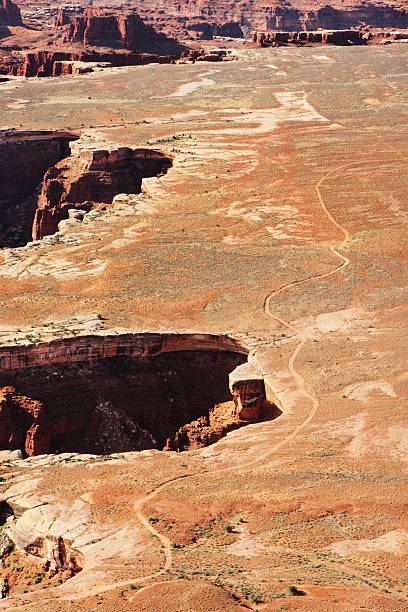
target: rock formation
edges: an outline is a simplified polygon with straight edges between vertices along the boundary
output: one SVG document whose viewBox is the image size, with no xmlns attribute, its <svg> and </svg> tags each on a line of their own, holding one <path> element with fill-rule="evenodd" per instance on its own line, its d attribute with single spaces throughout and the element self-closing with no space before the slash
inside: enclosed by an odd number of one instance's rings
<svg viewBox="0 0 408 612">
<path fill-rule="evenodd" d="M 41 402 L 17 394 L 15 388 L 11 387 L 3 387 L 0 391 L 0 447 L 12 450 L 23 449 L 27 455 L 32 455 L 34 451 L 38 454 L 46 453 L 49 448 L 51 435 L 49 427 L 47 425 L 43 406 Z"/>
<path fill-rule="evenodd" d="M 21 449 L 28 455 L 67 451 L 106 453 L 164 447 L 178 450 L 213 443 L 231 430 L 261 418 L 265 391 L 262 377 L 253 364 L 247 368 L 241 366 L 246 360 L 246 351 L 233 340 L 224 336 L 178 334 L 128 334 L 120 336 L 87 336 L 22 347 L 14 347 L 0 352 L 0 449 Z M 228 388 L 228 378 L 233 371 L 231 385 L 234 401 Z"/>
<path fill-rule="evenodd" d="M 67 12 L 64 8 L 61 8 L 58 13 L 57 17 L 55 21 L 55 26 L 53 26 L 57 29 L 69 24 L 71 20 Z"/>
<path fill-rule="evenodd" d="M 22 26 L 22 20 L 20 11 L 19 7 L 15 3 L 10 0 L 0 0 L 0 26 Z"/>
<path fill-rule="evenodd" d="M 33 220 L 36 206 L 36 201 L 32 194 L 41 181 L 48 168 L 70 154 L 69 142 L 78 137 L 74 134 L 62 131 L 35 131 L 29 132 L 6 130 L 0 132 L 0 246 L 13 246 L 27 242 L 31 237 Z"/>
<path fill-rule="evenodd" d="M 179 55 L 157 55 L 146 53 L 105 51 L 107 52 L 90 51 L 68 52 L 62 51 L 37 51 L 39 52 L 28 53 L 19 61 L 14 61 L 6 70 L 7 73 L 14 76 L 35 77 L 63 76 L 71 74 L 81 74 L 82 72 L 91 71 L 94 63 L 108 65 L 115 67 L 146 65 L 150 63 L 170 63 L 174 62 L 178 59 Z"/>
<path fill-rule="evenodd" d="M 243 32 L 239 24 L 235 22 L 228 22 L 221 25 L 213 22 L 212 23 L 204 21 L 205 22 L 192 23 L 188 25 L 187 32 L 190 38 L 195 38 L 203 40 L 212 40 L 216 36 L 239 38 L 243 38 Z"/>
<path fill-rule="evenodd" d="M 82 140 L 76 148 L 73 142 L 80 137 L 72 133 L 43 131 L 23 132 L 6 130 L 0 133 L 0 247 L 11 246 L 22 246 L 33 238 L 38 239 L 56 232 L 60 221 L 69 217 L 68 210 L 78 208 L 88 211 L 96 206 L 103 207 L 111 204 L 114 196 L 120 193 L 141 193 L 142 178 L 162 175 L 172 164 L 171 158 L 158 151 L 147 149 L 107 148 L 107 142 Z"/>
<path fill-rule="evenodd" d="M 32 236 L 35 241 L 56 232 L 60 221 L 67 218 L 69 209 L 78 208 L 90 210 L 99 204 L 111 204 L 114 196 L 120 193 L 140 193 L 142 178 L 156 176 L 166 172 L 172 163 L 170 158 L 157 151 L 146 149 L 132 149 L 125 147 L 109 150 L 101 149 L 83 150 L 79 147 L 73 147 L 73 154 L 49 169 L 44 176 L 41 192 L 39 196 L 33 224 Z"/>
<path fill-rule="evenodd" d="M 158 32 L 151 26 L 146 25 L 136 13 L 121 15 L 90 7 L 85 10 L 84 14 L 73 19 L 69 25 L 64 40 L 68 43 L 79 43 L 85 46 L 120 48 L 141 52 L 152 52 L 157 54 L 174 55 L 181 53 L 184 48 L 175 41 Z"/>
<path fill-rule="evenodd" d="M 367 38 L 365 34 L 358 30 L 336 30 L 332 31 L 323 31 L 277 32 L 270 32 L 266 33 L 254 32 L 252 36 L 252 41 L 261 47 L 286 45 L 289 44 L 302 45 L 307 43 L 312 44 L 325 44 L 345 46 L 350 45 L 363 45 L 367 43 Z"/>
<path fill-rule="evenodd" d="M 191 37 L 195 38 L 197 30 L 208 36 L 209 29 L 198 25 L 206 23 L 220 27 L 224 24 L 235 23 L 247 38 L 252 31 L 264 32 L 271 31 L 312 31 L 318 28 L 329 29 L 347 29 L 365 26 L 384 28 L 406 28 L 408 24 L 408 13 L 404 7 L 370 3 L 344 7 L 340 1 L 335 6 L 325 5 L 317 6 L 312 4 L 308 6 L 296 0 L 290 2 L 276 2 L 276 0 L 241 0 L 229 1 L 221 0 L 216 3 L 209 0 L 141 0 L 136 0 L 136 6 L 140 15 L 147 23 L 154 24 L 169 35 L 175 36 L 181 40 Z M 225 35 L 234 37 L 234 31 Z"/>
</svg>

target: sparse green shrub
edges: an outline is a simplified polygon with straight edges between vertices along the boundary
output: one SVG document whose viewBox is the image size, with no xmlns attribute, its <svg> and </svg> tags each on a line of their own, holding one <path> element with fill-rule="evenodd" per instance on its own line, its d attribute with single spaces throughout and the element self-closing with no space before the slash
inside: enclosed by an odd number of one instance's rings
<svg viewBox="0 0 408 612">
<path fill-rule="evenodd" d="M 293 585 L 291 585 L 287 587 L 287 591 L 288 595 L 295 596 L 299 596 L 304 595 L 304 592 L 300 590 L 295 586 Z"/>
</svg>

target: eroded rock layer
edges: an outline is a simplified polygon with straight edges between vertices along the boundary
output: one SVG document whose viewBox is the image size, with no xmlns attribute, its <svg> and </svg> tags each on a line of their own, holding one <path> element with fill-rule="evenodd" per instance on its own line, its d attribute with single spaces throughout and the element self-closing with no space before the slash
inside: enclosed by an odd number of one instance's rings
<svg viewBox="0 0 408 612">
<path fill-rule="evenodd" d="M 72 74 L 80 74 L 92 71 L 92 64 L 100 64 L 115 67 L 146 65 L 152 63 L 158 63 L 165 64 L 174 62 L 180 55 L 160 55 L 151 53 L 102 51 L 89 50 L 85 51 L 38 51 L 26 54 L 22 60 L 13 59 L 10 64 L 5 65 L 4 71 L 13 76 L 36 77 L 65 76 Z"/>
<path fill-rule="evenodd" d="M 22 20 L 20 11 L 19 7 L 15 3 L 10 0 L 0 0 L 0 26 L 8 26 L 6 25 L 15 26 L 22 25 Z"/>
<path fill-rule="evenodd" d="M 49 169 L 44 176 L 42 187 L 37 203 L 33 226 L 32 236 L 34 240 L 56 233 L 59 221 L 68 218 L 68 210 L 78 207 L 89 211 L 97 204 L 111 204 L 114 196 L 120 193 L 140 193 L 143 178 L 163 174 L 171 165 L 171 159 L 158 151 L 146 149 L 133 149 L 123 147 L 110 150 L 103 149 L 89 150 L 73 149 L 72 155 Z"/>
<path fill-rule="evenodd" d="M 260 418 L 265 391 L 258 375 L 244 375 L 239 399 L 239 374 L 234 377 L 234 403 L 228 386 L 230 373 L 247 359 L 247 351 L 230 337 L 190 334 L 128 334 L 121 336 L 88 336 L 23 347 L 14 347 L 0 352 L 0 449 L 22 450 L 28 455 L 67 451 L 103 453 L 163 447 L 180 450 L 194 446 L 201 446 L 214 442 L 231 430 Z"/>
<path fill-rule="evenodd" d="M 270 32 L 266 33 L 254 32 L 251 39 L 260 47 L 272 46 L 278 46 L 290 44 L 301 45 L 307 43 L 337 45 L 343 46 L 354 45 L 363 45 L 367 43 L 367 38 L 360 30 L 344 30 L 324 31 L 320 30 L 318 31 L 280 32 Z"/>
<path fill-rule="evenodd" d="M 151 52 L 159 54 L 177 54 L 182 52 L 184 48 L 176 41 L 158 32 L 151 26 L 146 25 L 140 17 L 134 13 L 124 15 L 105 11 L 89 6 L 81 16 L 74 18 L 68 27 L 64 42 L 73 43 L 80 43 L 86 46 L 118 47 L 141 52 Z"/>
<path fill-rule="evenodd" d="M 136 5 L 138 11 L 144 20 L 170 35 L 180 38 L 196 38 L 196 31 L 217 33 L 214 28 L 233 23 L 237 26 L 221 35 L 236 36 L 240 29 L 245 37 L 249 37 L 251 31 L 310 31 L 318 29 L 346 29 L 364 26 L 377 27 L 406 28 L 408 24 L 408 13 L 404 8 L 389 6 L 382 4 L 367 3 L 355 6 L 344 6 L 340 3 L 333 2 L 333 6 L 322 4 L 320 8 L 311 3 L 287 2 L 277 2 L 273 0 L 241 0 L 213 2 L 209 0 L 137 0 Z"/>
<path fill-rule="evenodd" d="M 46 131 L 18 132 L 7 130 L 0 132 L 0 246 L 13 246 L 27 242 L 31 236 L 32 224 L 35 212 L 36 202 L 32 195 L 37 186 L 41 183 L 43 177 L 48 168 L 52 166 L 70 154 L 69 143 L 79 136 L 66 132 L 50 132 Z"/>
</svg>

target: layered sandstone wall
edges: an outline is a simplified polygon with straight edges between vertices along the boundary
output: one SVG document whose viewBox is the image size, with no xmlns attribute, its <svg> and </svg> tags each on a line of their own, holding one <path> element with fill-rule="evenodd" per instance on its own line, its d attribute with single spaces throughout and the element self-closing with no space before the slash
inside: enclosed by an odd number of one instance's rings
<svg viewBox="0 0 408 612">
<path fill-rule="evenodd" d="M 172 443 L 180 427 L 203 417 L 207 426 L 210 412 L 215 406 L 229 401 L 233 410 L 234 428 L 245 423 L 236 413 L 228 386 L 228 377 L 233 370 L 247 359 L 247 351 L 234 340 L 225 336 L 190 334 L 128 334 L 121 336 L 92 336 L 54 341 L 49 343 L 0 350 L 0 449 L 21 450 L 28 455 L 67 451 L 105 453 L 150 448 L 176 447 Z M 227 418 L 227 430 L 216 423 L 216 433 L 220 438 L 231 428 Z M 250 396 L 247 391 L 241 402 L 245 410 L 246 399 Z M 215 438 L 208 435 L 203 444 Z"/>
<path fill-rule="evenodd" d="M 152 52 L 160 54 L 180 54 L 184 49 L 175 39 L 169 39 L 166 35 L 157 32 L 152 26 L 146 25 L 140 17 L 134 13 L 123 15 L 107 12 L 93 8 L 87 8 L 83 15 L 74 18 L 69 25 L 64 40 L 68 43 L 79 43 L 85 46 L 117 47 L 142 52 Z"/>
<path fill-rule="evenodd" d="M 231 1 L 221 0 L 215 4 L 210 0 L 136 0 L 136 6 L 139 13 L 146 22 L 154 24 L 169 35 L 176 36 L 181 40 L 189 36 L 199 23 L 216 24 L 220 26 L 229 22 L 237 24 L 243 32 L 244 36 L 249 36 L 251 31 L 265 32 L 270 31 L 312 31 L 318 28 L 329 29 L 346 29 L 364 26 L 384 28 L 408 28 L 408 14 L 405 8 L 388 6 L 380 3 L 366 3 L 355 6 L 343 6 L 339 1 L 333 6 L 323 4 L 315 9 L 315 3 L 306 4 L 294 1 L 282 3 L 271 0 L 235 0 Z"/>
<path fill-rule="evenodd" d="M 15 132 L 11 130 L 0 131 L 0 203 L 13 202 L 17 199 L 29 195 L 41 181 L 44 174 L 48 168 L 70 154 L 69 142 L 76 138 L 76 135 L 62 131 L 51 132 L 47 131 Z"/>
<path fill-rule="evenodd" d="M 362 32 L 358 30 L 337 30 L 333 31 L 311 31 L 289 32 L 279 31 L 281 32 L 266 32 L 268 33 L 254 32 L 252 35 L 252 41 L 261 47 L 274 46 L 278 46 L 290 44 L 301 45 L 306 43 L 313 44 L 324 44 L 344 46 L 351 45 L 363 45 L 367 44 L 368 37 Z"/>
<path fill-rule="evenodd" d="M 200 334 L 129 333 L 118 336 L 85 336 L 54 341 L 34 345 L 10 347 L 0 347 L 0 372 L 8 371 L 19 371 L 26 368 L 40 367 L 45 363 L 51 365 L 55 364 L 74 363 L 83 361 L 94 363 L 102 359 L 114 357 L 151 357 L 164 353 L 182 350 L 206 350 L 229 351 L 244 355 L 248 355 L 248 350 L 237 341 L 227 336 Z"/>
<path fill-rule="evenodd" d="M 172 164 L 172 160 L 158 151 L 146 149 L 132 149 L 125 147 L 107 150 L 103 149 L 85 150 L 73 145 L 71 155 L 52 167 L 45 173 L 40 194 L 37 203 L 32 232 L 33 239 L 37 240 L 56 232 L 60 221 L 68 218 L 68 210 L 75 208 L 90 210 L 99 204 L 110 205 L 115 195 L 119 193 L 141 193 L 142 178 L 162 175 Z"/>
<path fill-rule="evenodd" d="M 0 132 L 0 247 L 22 245 L 31 239 L 32 231 L 32 225 L 37 203 L 33 193 L 42 180 L 44 174 L 48 168 L 70 154 L 69 142 L 78 136 L 64 132 L 49 132 L 45 131 L 17 132 L 7 130 Z"/>
<path fill-rule="evenodd" d="M 162 64 L 175 62 L 180 56 L 179 54 L 173 55 L 161 55 L 146 53 L 127 52 L 117 53 L 113 51 L 99 52 L 96 51 L 72 52 L 39 51 L 25 54 L 21 61 L 15 62 L 7 69 L 8 74 L 15 76 L 34 77 L 49 77 L 62 76 L 70 74 L 75 74 L 75 66 L 67 64 L 67 62 L 82 62 L 90 65 L 95 63 L 106 64 L 115 67 L 146 65 L 152 63 L 160 63 Z M 77 75 L 81 72 L 77 70 Z"/>
<path fill-rule="evenodd" d="M 23 25 L 21 14 L 19 7 L 14 3 L 10 0 L 0 0 L 0 26 L 19 26 Z"/>
</svg>

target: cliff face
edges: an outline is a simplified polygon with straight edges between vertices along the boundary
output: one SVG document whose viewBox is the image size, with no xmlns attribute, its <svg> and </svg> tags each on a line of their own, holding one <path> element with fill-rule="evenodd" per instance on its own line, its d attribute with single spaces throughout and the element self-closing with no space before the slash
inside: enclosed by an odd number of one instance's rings
<svg viewBox="0 0 408 612">
<path fill-rule="evenodd" d="M 99 9 L 88 8 L 82 16 L 74 18 L 68 28 L 64 40 L 68 43 L 80 43 L 85 46 L 116 47 L 142 52 L 152 52 L 160 54 L 180 54 L 184 49 L 177 41 L 168 38 L 163 34 L 159 33 L 151 26 L 146 25 L 137 14 L 121 15 L 107 13 Z"/>
<path fill-rule="evenodd" d="M 183 334 L 129 334 L 121 336 L 71 338 L 28 347 L 16 347 L 0 351 L 0 449 L 19 448 L 29 455 L 63 451 L 106 453 L 147 448 L 185 448 L 181 429 L 187 423 L 190 431 L 198 427 L 192 422 L 202 418 L 200 435 L 191 438 L 190 444 L 202 446 L 218 439 L 228 431 L 249 421 L 238 417 L 228 387 L 228 375 L 239 365 L 246 361 L 246 351 L 232 339 L 222 336 Z M 251 383 L 247 380 L 241 402 L 245 407 Z M 260 389 L 257 381 L 256 396 L 263 402 L 265 389 Z"/>
<path fill-rule="evenodd" d="M 265 29 L 273 31 L 277 30 L 304 31 L 315 30 L 319 28 L 328 29 L 346 29 L 360 26 L 405 28 L 408 24 L 408 15 L 405 11 L 389 7 L 368 4 L 368 5 L 344 9 L 336 9 L 329 5 L 324 6 L 316 11 L 306 11 L 290 7 L 278 6 L 272 9 L 265 16 Z"/>
<path fill-rule="evenodd" d="M 312 31 L 318 28 L 329 29 L 347 29 L 361 26 L 403 28 L 408 27 L 408 13 L 404 8 L 388 6 L 384 4 L 368 3 L 342 6 L 343 2 L 333 2 L 334 6 L 322 4 L 315 9 L 316 3 L 292 2 L 277 2 L 273 0 L 237 0 L 229 1 L 221 0 L 215 3 L 210 0 L 135 0 L 137 9 L 144 20 L 170 35 L 182 39 L 189 36 L 200 27 L 201 31 L 208 34 L 209 29 L 198 25 L 206 23 L 221 26 L 228 23 L 235 23 L 248 38 L 252 31 Z M 234 36 L 234 31 L 227 35 Z"/>
<path fill-rule="evenodd" d="M 32 226 L 36 205 L 35 199 L 31 198 L 32 194 L 41 181 L 48 168 L 70 154 L 69 142 L 76 138 L 76 135 L 65 132 L 52 132 L 42 131 L 24 132 L 2 131 L 0 135 L 0 246 L 13 246 L 26 243 L 31 238 Z"/>
<path fill-rule="evenodd" d="M 120 193 L 141 193 L 142 178 L 163 174 L 171 165 L 171 159 L 157 151 L 145 149 L 133 150 L 129 148 L 123 147 L 118 149 L 106 150 L 78 151 L 49 169 L 44 176 L 41 192 L 38 199 L 33 225 L 32 236 L 34 240 L 40 239 L 57 231 L 59 221 L 68 218 L 68 210 L 77 207 L 90 211 L 96 204 L 111 204 L 114 196 Z"/>
<path fill-rule="evenodd" d="M 81 62 L 89 65 L 89 70 L 92 70 L 91 63 L 107 63 L 114 67 L 145 65 L 152 63 L 172 63 L 180 56 L 176 55 L 156 55 L 147 53 L 127 52 L 120 53 L 110 52 L 98 52 L 94 51 L 84 52 L 66 52 L 40 51 L 39 52 L 27 53 L 21 62 L 12 65 L 8 70 L 8 74 L 15 76 L 34 77 L 47 77 L 81 73 L 81 69 L 75 66 L 75 62 Z M 82 66 L 82 72 L 86 71 L 87 66 Z"/>
<path fill-rule="evenodd" d="M 18 6 L 10 0 L 0 0 L 0 26 L 22 26 L 22 20 L 20 10 Z"/>
<path fill-rule="evenodd" d="M 264 33 L 254 32 L 251 39 L 260 47 L 266 47 L 272 45 L 277 46 L 289 44 L 293 44 L 300 45 L 305 43 L 339 45 L 341 46 L 354 45 L 363 45 L 368 42 L 362 31 L 354 30 L 337 30 L 333 31 L 317 31 L 283 32 L 272 32 Z"/>
</svg>

